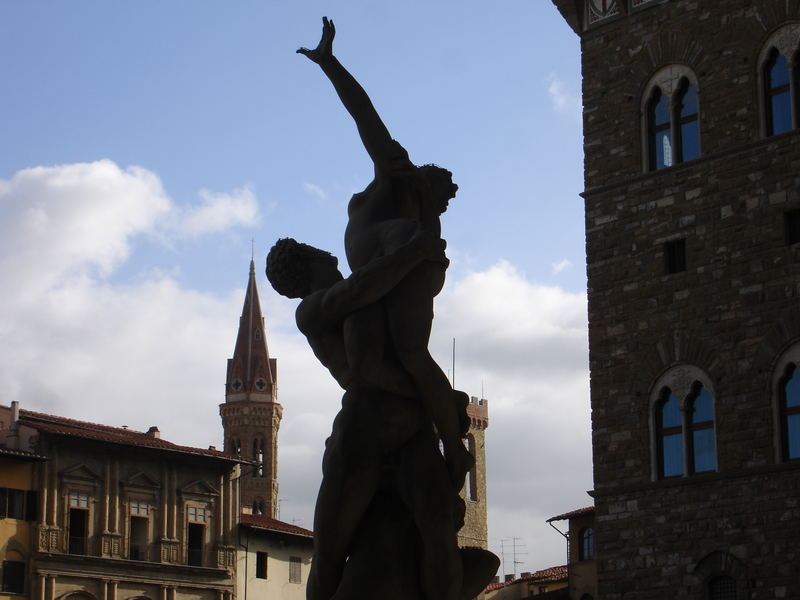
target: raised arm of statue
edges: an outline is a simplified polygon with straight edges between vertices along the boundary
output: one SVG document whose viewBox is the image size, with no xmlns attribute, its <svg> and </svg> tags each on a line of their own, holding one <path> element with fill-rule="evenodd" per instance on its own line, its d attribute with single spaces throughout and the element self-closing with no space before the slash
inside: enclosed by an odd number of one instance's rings
<svg viewBox="0 0 800 600">
<path fill-rule="evenodd" d="M 315 49 L 300 48 L 296 52 L 304 55 L 320 66 L 333 85 L 343 104 L 355 121 L 363 144 L 374 163 L 376 173 L 390 166 L 391 162 L 399 159 L 408 161 L 407 152 L 392 138 L 362 86 L 354 78 L 339 62 L 333 54 L 332 50 L 335 28 L 333 21 L 323 16 L 323 30 L 321 40 Z"/>
</svg>

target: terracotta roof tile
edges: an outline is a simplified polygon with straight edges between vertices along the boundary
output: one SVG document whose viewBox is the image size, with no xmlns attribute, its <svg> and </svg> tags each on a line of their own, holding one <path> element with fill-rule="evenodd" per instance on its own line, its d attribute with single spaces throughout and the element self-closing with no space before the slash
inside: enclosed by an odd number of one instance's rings
<svg viewBox="0 0 800 600">
<path fill-rule="evenodd" d="M 0 456 L 9 456 L 29 461 L 33 461 L 48 460 L 47 457 L 40 455 L 30 451 L 14 449 L 0 446 Z"/>
<path fill-rule="evenodd" d="M 566 520 L 582 516 L 593 515 L 595 510 L 594 506 L 589 506 L 556 516 L 547 519 L 547 523 L 560 520 Z"/>
<path fill-rule="evenodd" d="M 552 583 L 568 580 L 568 567 L 564 565 L 550 568 L 538 571 L 512 581 L 506 582 L 499 582 L 490 584 L 486 587 L 486 591 L 491 591 L 503 588 L 521 582 Z"/>
<path fill-rule="evenodd" d="M 492 591 L 498 589 L 500 589 L 514 582 L 498 582 L 496 583 L 492 583 L 488 585 L 487 586 L 485 590 L 486 591 Z"/>
<path fill-rule="evenodd" d="M 215 450 L 181 446 L 139 431 L 88 422 L 26 410 L 20 410 L 19 423 L 47 433 L 95 440 L 118 444 L 145 447 L 161 450 L 212 457 L 235 462 L 246 462 L 235 456 Z"/>
<path fill-rule="evenodd" d="M 568 578 L 568 569 L 566 565 L 561 566 L 557 566 L 535 572 L 521 579 L 525 581 L 548 582 L 557 582 Z"/>
<path fill-rule="evenodd" d="M 297 535 L 312 538 L 313 532 L 304 528 L 271 518 L 265 515 L 249 514 L 240 514 L 240 524 L 258 529 L 262 529 Z"/>
</svg>

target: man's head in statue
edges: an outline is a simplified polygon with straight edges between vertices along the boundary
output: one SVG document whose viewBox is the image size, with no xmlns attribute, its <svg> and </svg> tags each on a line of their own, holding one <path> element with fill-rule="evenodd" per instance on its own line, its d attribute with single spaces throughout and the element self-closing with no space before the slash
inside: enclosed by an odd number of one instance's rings
<svg viewBox="0 0 800 600">
<path fill-rule="evenodd" d="M 448 170 L 433 164 L 429 164 L 418 167 L 418 172 L 422 177 L 429 191 L 431 200 L 436 203 L 440 214 L 447 210 L 449 200 L 455 197 L 458 187 L 452 180 L 452 173 Z"/>
<path fill-rule="evenodd" d="M 266 275 L 274 289 L 279 293 L 289 298 L 304 298 L 313 292 L 317 290 L 329 287 L 343 278 L 338 269 L 338 259 L 329 253 L 306 244 L 298 242 L 291 238 L 282 238 L 277 241 L 268 254 L 267 258 Z"/>
</svg>

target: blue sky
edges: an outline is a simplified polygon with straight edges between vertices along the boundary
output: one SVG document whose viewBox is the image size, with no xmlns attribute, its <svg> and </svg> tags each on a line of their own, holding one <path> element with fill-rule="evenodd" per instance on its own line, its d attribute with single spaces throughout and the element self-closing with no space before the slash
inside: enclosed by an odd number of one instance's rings
<svg viewBox="0 0 800 600">
<path fill-rule="evenodd" d="M 10 342 L 0 357 L 0 403 L 19 400 L 26 408 L 145 429 L 156 422 L 167 439 L 199 446 L 221 442 L 216 405 L 223 400 L 224 361 L 232 351 L 251 250 L 254 246 L 271 353 L 280 360 L 283 413 L 280 462 L 283 518 L 309 524 L 322 444 L 339 395 L 293 328 L 293 303 L 277 297 L 263 280 L 263 258 L 275 238 L 291 236 L 341 254 L 347 200 L 370 181 L 372 167 L 350 119 L 320 69 L 293 51 L 318 42 L 323 14 L 336 22 L 335 53 L 367 90 L 393 136 L 405 146 L 416 164 L 434 162 L 450 169 L 461 189 L 442 220 L 452 264 L 440 299 L 431 349 L 447 370 L 452 337 L 458 338 L 457 386 L 477 396 L 483 386 L 492 406 L 488 443 L 492 547 L 498 552 L 501 537 L 522 537 L 528 545 L 526 561 L 516 572 L 563 563 L 563 542 L 542 520 L 589 503 L 584 491 L 591 488 L 588 411 L 580 105 L 579 40 L 546 0 L 511 0 L 492 6 L 473 0 L 399 3 L 302 1 L 28 2 L 9 0 L 0 4 L 0 77 L 4 83 L 0 115 L 0 277 L 13 293 L 0 300 L 0 330 Z"/>
</svg>

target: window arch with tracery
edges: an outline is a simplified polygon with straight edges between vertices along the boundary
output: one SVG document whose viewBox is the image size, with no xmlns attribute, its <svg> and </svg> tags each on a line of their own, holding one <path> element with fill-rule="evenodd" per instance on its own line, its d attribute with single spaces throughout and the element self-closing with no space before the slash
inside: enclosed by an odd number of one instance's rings
<svg viewBox="0 0 800 600">
<path fill-rule="evenodd" d="M 761 52 L 759 59 L 759 79 L 761 83 L 761 96 L 763 119 L 763 133 L 767 136 L 777 135 L 795 129 L 798 123 L 798 97 L 800 93 L 798 89 L 800 62 L 798 51 L 800 47 L 800 24 L 791 24 L 783 27 L 771 35 Z"/>
<path fill-rule="evenodd" d="M 654 387 L 656 394 L 652 402 L 653 410 L 652 424 L 653 438 L 653 469 L 655 478 L 664 479 L 717 470 L 714 397 L 709 378 L 699 369 L 690 365 L 681 365 L 671 369 L 661 376 Z"/>
<path fill-rule="evenodd" d="M 589 527 L 586 527 L 579 532 L 578 540 L 579 544 L 579 561 L 585 561 L 592 560 L 594 557 L 594 541 L 593 528 Z"/>
<path fill-rule="evenodd" d="M 620 0 L 586 0 L 586 12 L 588 25 L 591 25 L 620 14 L 619 5 Z"/>
<path fill-rule="evenodd" d="M 642 106 L 644 121 L 645 170 L 658 170 L 698 158 L 700 153 L 699 101 L 697 81 L 692 71 L 683 65 L 670 65 L 659 70 L 653 77 L 645 89 Z"/>
<path fill-rule="evenodd" d="M 778 428 L 776 435 L 777 461 L 789 461 L 800 460 L 800 341 L 791 346 L 778 360 L 773 377 L 773 391 L 776 407 L 776 419 Z"/>
</svg>

